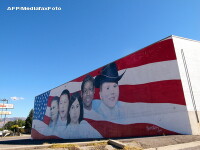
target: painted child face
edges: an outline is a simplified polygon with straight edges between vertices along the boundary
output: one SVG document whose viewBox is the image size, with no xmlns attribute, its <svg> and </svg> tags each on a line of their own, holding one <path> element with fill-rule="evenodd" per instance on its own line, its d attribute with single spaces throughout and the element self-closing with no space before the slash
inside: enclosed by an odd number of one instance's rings
<svg viewBox="0 0 200 150">
<path fill-rule="evenodd" d="M 82 95 L 83 101 L 85 107 L 91 107 L 93 98 L 94 98 L 94 89 L 93 85 L 91 81 L 87 81 L 84 85 L 83 89 L 82 93 L 83 91 Z"/>
<path fill-rule="evenodd" d="M 58 116 L 58 102 L 56 101 L 52 101 L 50 109 L 51 120 L 54 121 L 56 121 Z"/>
<path fill-rule="evenodd" d="M 80 110 L 80 105 L 78 99 L 76 99 L 72 105 L 71 105 L 69 113 L 70 115 L 71 123 L 74 124 L 79 124 Z"/>
<path fill-rule="evenodd" d="M 67 114 L 69 102 L 68 96 L 67 95 L 63 95 L 60 97 L 59 106 L 59 112 L 61 119 L 62 120 L 66 120 L 67 118 Z"/>
<path fill-rule="evenodd" d="M 116 104 L 118 100 L 119 96 L 119 87 L 117 83 L 113 82 L 106 82 L 102 84 L 100 91 L 100 97 L 102 101 L 103 99 L 103 103 L 110 108 L 113 108 Z"/>
</svg>

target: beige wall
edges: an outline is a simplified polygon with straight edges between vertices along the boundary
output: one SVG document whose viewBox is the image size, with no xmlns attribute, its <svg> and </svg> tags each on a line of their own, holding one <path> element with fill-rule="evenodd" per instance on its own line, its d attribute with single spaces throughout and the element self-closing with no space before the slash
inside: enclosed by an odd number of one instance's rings
<svg viewBox="0 0 200 150">
<path fill-rule="evenodd" d="M 175 48 L 178 63 L 181 79 L 183 86 L 184 94 L 186 101 L 188 113 L 190 120 L 192 130 L 192 134 L 196 135 L 200 135 L 200 127 L 199 123 L 197 120 L 198 118 L 200 122 L 200 112 L 200 42 L 192 40 L 179 37 L 173 36 L 173 40 Z"/>
</svg>

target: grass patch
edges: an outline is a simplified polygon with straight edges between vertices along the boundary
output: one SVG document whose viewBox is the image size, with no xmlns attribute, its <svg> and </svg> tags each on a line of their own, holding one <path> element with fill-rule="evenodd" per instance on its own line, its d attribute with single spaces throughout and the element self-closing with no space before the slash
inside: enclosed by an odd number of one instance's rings
<svg viewBox="0 0 200 150">
<path fill-rule="evenodd" d="M 91 143 L 87 143 L 86 146 L 102 146 L 107 145 L 107 142 L 95 142 Z"/>
<path fill-rule="evenodd" d="M 79 150 L 79 146 L 75 144 L 53 144 L 48 148 L 66 148 L 70 150 Z"/>
<path fill-rule="evenodd" d="M 122 149 L 125 150 L 144 150 L 142 148 L 136 147 L 126 146 Z"/>
</svg>

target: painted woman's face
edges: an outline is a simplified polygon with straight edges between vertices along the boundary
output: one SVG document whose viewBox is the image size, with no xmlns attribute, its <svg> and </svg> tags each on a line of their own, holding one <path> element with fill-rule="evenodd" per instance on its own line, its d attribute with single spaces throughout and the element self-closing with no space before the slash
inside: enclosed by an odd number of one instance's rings
<svg viewBox="0 0 200 150">
<path fill-rule="evenodd" d="M 58 116 L 58 102 L 56 101 L 52 101 L 50 109 L 51 120 L 54 121 L 56 121 Z"/>
<path fill-rule="evenodd" d="M 78 99 L 76 99 L 72 105 L 71 105 L 69 113 L 70 115 L 71 123 L 74 124 L 79 124 L 80 110 L 80 105 Z"/>
<path fill-rule="evenodd" d="M 113 82 L 106 82 L 102 84 L 100 92 L 100 97 L 104 104 L 110 108 L 113 108 L 116 104 L 118 100 L 119 96 L 119 87 L 117 83 Z"/>
<path fill-rule="evenodd" d="M 68 96 L 67 95 L 63 95 L 60 97 L 59 106 L 59 112 L 61 119 L 62 121 L 63 119 L 63 121 L 67 119 L 67 114 L 69 102 Z"/>
<path fill-rule="evenodd" d="M 92 101 L 94 97 L 94 89 L 93 85 L 91 81 L 87 81 L 84 86 L 83 89 L 82 97 L 83 99 L 84 107 L 87 108 L 91 108 L 92 106 Z"/>
</svg>

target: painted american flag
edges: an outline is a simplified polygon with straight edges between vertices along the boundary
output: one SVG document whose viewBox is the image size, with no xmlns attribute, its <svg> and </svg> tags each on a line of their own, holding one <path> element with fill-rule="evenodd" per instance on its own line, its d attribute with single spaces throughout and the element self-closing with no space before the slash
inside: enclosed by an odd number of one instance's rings
<svg viewBox="0 0 200 150">
<path fill-rule="evenodd" d="M 113 121 L 98 119 L 94 117 L 86 118 L 84 119 L 105 138 L 138 136 L 146 136 L 174 134 L 187 134 L 191 132 L 184 95 L 174 47 L 172 38 L 167 38 L 142 49 L 127 56 L 115 61 L 118 69 L 118 73 L 121 74 L 126 70 L 125 74 L 118 83 L 120 92 L 119 97 L 119 103 L 123 106 L 121 111 L 127 114 L 127 118 Z M 68 89 L 72 93 L 81 90 L 81 85 L 85 75 L 80 77 L 51 90 L 48 97 L 59 96 L 64 89 Z M 47 116 L 49 101 L 46 99 L 47 106 L 42 103 L 42 107 L 35 103 L 35 110 L 38 106 L 37 114 L 34 115 L 35 121 L 40 112 L 44 113 L 43 108 L 47 107 L 46 115 Z M 52 138 L 45 135 L 33 127 L 32 138 Z M 100 101 L 99 88 L 95 89 L 94 101 Z M 89 73 L 94 78 L 98 75 L 102 68 L 102 67 Z M 49 124 L 44 119 L 39 115 L 40 121 L 36 123 L 44 126 Z M 53 138 L 60 138 L 59 135 Z M 36 102 L 40 102 L 39 98 Z M 39 109 L 42 108 L 42 111 Z"/>
<path fill-rule="evenodd" d="M 48 91 L 44 93 L 35 97 L 34 108 L 34 115 L 33 119 L 43 121 L 45 120 L 47 116 L 45 116 L 47 108 L 48 100 L 50 92 L 51 91 Z"/>
</svg>

